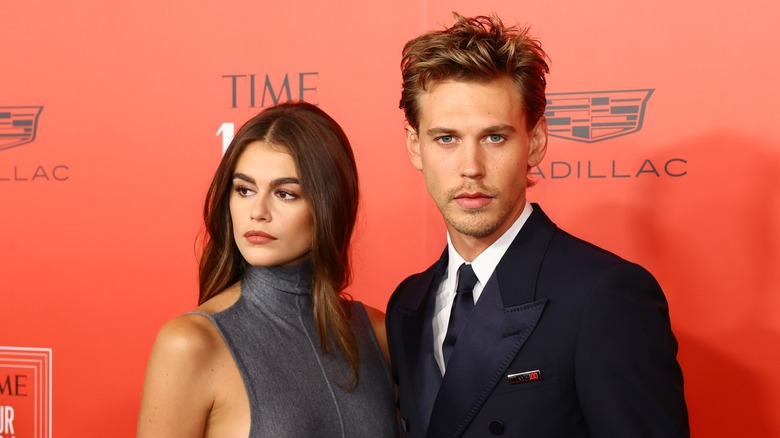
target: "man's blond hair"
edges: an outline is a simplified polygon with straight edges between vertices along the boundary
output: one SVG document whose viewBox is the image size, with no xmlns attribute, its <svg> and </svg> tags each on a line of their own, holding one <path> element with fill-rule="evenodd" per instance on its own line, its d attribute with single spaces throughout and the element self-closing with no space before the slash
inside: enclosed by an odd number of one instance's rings
<svg viewBox="0 0 780 438">
<path fill-rule="evenodd" d="M 481 16 L 467 18 L 455 13 L 456 22 L 452 27 L 439 31 L 428 32 L 410 41 L 405 45 L 401 64 L 403 85 L 400 108 L 404 110 L 407 121 L 415 130 L 419 129 L 419 96 L 435 81 L 450 80 L 487 82 L 506 76 L 512 79 L 521 97 L 526 115 L 528 129 L 532 128 L 543 115 L 546 107 L 546 85 L 545 74 L 549 72 L 547 57 L 539 41 L 530 36 L 527 28 L 505 27 L 498 16 Z"/>
</svg>

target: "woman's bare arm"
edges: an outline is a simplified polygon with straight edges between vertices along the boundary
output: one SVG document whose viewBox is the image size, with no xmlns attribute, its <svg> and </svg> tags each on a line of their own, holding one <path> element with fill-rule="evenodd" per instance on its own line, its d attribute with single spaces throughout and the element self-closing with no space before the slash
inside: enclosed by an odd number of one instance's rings
<svg viewBox="0 0 780 438">
<path fill-rule="evenodd" d="M 214 398 L 214 358 L 220 341 L 211 324 L 207 319 L 196 315 L 184 315 L 170 321 L 162 327 L 155 341 L 148 364 L 143 388 L 137 433 L 137 437 L 203 437 Z"/>
</svg>

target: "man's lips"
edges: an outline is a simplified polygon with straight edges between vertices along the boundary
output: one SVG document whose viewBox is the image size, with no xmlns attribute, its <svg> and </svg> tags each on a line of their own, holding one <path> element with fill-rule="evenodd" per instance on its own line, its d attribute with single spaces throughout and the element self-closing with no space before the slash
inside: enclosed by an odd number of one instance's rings
<svg viewBox="0 0 780 438">
<path fill-rule="evenodd" d="M 492 201 L 493 197 L 483 193 L 478 192 L 476 193 L 464 193 L 457 195 L 454 199 L 457 204 L 462 208 L 469 209 L 477 209 L 482 208 L 488 205 Z"/>
<path fill-rule="evenodd" d="M 254 244 L 262 244 L 270 242 L 276 240 L 274 236 L 258 230 L 253 230 L 247 232 L 243 235 L 248 242 Z"/>
</svg>

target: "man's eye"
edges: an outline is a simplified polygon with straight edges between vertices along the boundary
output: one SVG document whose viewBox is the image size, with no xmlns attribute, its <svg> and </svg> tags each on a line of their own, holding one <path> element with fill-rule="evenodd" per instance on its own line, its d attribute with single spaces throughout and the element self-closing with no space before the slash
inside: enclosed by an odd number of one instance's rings
<svg viewBox="0 0 780 438">
<path fill-rule="evenodd" d="M 454 137 L 452 136 L 442 136 L 437 139 L 437 141 L 444 144 L 448 144 L 453 142 L 454 141 Z"/>
</svg>

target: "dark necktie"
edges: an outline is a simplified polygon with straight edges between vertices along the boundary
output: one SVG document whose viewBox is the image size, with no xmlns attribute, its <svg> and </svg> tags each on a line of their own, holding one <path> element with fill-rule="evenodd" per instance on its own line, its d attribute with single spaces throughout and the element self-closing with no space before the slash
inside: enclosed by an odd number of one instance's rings
<svg viewBox="0 0 780 438">
<path fill-rule="evenodd" d="M 447 331 L 442 348 L 445 366 L 448 362 L 455 344 L 460 333 L 465 325 L 466 321 L 474 306 L 473 293 L 473 289 L 478 280 L 470 264 L 463 263 L 458 270 L 458 278 L 456 291 L 456 295 L 453 302 Z"/>
</svg>

